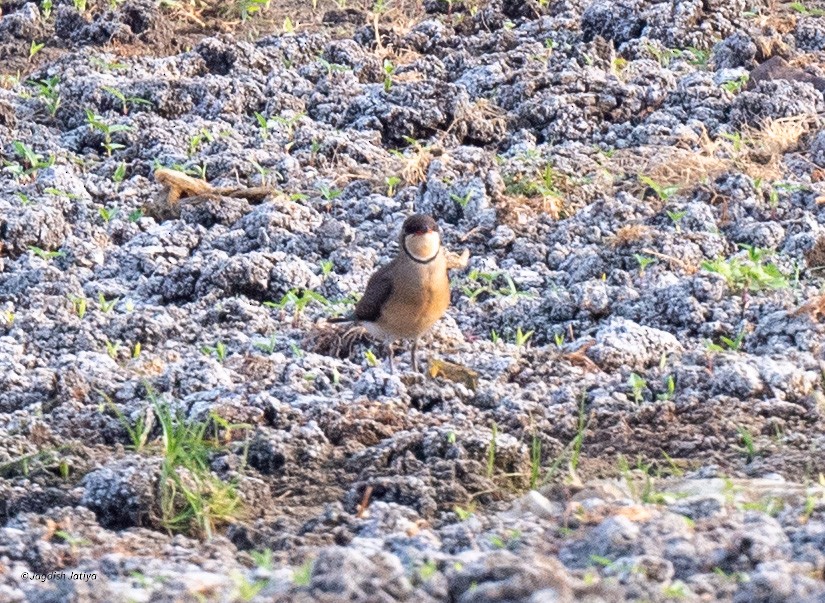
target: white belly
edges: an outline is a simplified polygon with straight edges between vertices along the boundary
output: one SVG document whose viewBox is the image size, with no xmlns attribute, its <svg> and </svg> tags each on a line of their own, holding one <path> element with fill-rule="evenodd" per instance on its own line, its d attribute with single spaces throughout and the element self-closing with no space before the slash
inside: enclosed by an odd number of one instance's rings
<svg viewBox="0 0 825 603">
<path fill-rule="evenodd" d="M 376 323 L 372 322 L 361 322 L 360 325 L 374 338 L 384 342 L 391 342 L 396 340 L 398 338 L 389 333 Z"/>
</svg>

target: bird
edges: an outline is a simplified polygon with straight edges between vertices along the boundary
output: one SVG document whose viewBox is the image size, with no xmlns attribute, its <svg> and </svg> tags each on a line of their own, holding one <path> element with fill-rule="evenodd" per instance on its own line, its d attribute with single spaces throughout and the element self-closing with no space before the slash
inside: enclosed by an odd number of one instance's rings
<svg viewBox="0 0 825 603">
<path fill-rule="evenodd" d="M 329 319 L 330 323 L 346 323 L 351 322 L 363 327 L 371 336 L 385 343 L 387 347 L 390 372 L 394 373 L 393 343 L 398 340 L 410 341 L 411 364 L 413 371 L 418 372 L 417 351 L 419 338 L 424 334 L 445 314 L 450 302 L 450 286 L 448 274 L 448 260 L 442 244 L 438 224 L 431 216 L 424 214 L 414 214 L 404 220 L 399 237 L 399 252 L 395 258 L 374 272 L 369 279 L 363 295 L 350 315 Z"/>
</svg>

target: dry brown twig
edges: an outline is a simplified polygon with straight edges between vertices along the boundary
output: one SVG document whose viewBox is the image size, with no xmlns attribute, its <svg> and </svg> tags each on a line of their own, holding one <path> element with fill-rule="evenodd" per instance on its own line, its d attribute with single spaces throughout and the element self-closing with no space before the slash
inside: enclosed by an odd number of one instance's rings
<svg viewBox="0 0 825 603">
<path fill-rule="evenodd" d="M 362 499 L 357 508 L 356 517 L 361 518 L 365 517 L 373 490 L 373 485 L 367 485 L 363 494 Z"/>
<path fill-rule="evenodd" d="M 666 261 L 679 267 L 688 274 L 692 274 L 696 272 L 697 268 L 688 264 L 681 260 L 675 257 L 661 253 L 649 248 L 643 248 L 641 252 Z"/>
<path fill-rule="evenodd" d="M 479 375 L 477 371 L 463 365 L 446 361 L 440 359 L 434 358 L 430 360 L 428 368 L 428 374 L 433 378 L 441 377 L 450 381 L 463 384 L 464 386 L 473 391 L 477 389 Z"/>
<path fill-rule="evenodd" d="M 244 198 L 253 203 L 259 203 L 272 194 L 276 190 L 268 187 L 248 187 L 215 188 L 206 181 L 192 177 L 182 172 L 165 168 L 159 168 L 154 174 L 156 181 L 163 185 L 163 190 L 154 200 L 143 207 L 146 214 L 160 220 L 175 218 L 180 216 L 180 202 L 185 199 L 187 203 L 194 204 L 219 197 L 227 197 Z"/>
<path fill-rule="evenodd" d="M 581 366 L 585 371 L 602 372 L 600 367 L 586 355 L 587 350 L 595 344 L 595 341 L 587 341 L 576 350 L 562 355 L 563 358 L 573 365 Z"/>
</svg>

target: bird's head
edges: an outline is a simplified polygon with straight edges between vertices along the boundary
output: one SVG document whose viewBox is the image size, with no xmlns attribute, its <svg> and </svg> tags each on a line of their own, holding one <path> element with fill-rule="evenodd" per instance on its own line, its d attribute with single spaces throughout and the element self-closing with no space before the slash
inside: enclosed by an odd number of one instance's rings
<svg viewBox="0 0 825 603">
<path fill-rule="evenodd" d="M 429 262 L 436 258 L 441 246 L 440 234 L 438 226 L 434 219 L 428 215 L 422 214 L 416 214 L 407 218 L 402 227 L 401 243 L 402 247 L 411 258 L 419 262 Z"/>
</svg>

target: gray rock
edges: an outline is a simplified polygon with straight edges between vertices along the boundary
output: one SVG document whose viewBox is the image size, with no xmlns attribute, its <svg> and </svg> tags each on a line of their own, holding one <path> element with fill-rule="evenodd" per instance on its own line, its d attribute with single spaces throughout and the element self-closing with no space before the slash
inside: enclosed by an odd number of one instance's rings
<svg viewBox="0 0 825 603">
<path fill-rule="evenodd" d="M 819 131 L 813 139 L 810 148 L 811 158 L 819 167 L 825 167 L 825 131 Z"/>
<path fill-rule="evenodd" d="M 507 551 L 498 551 L 485 558 L 465 565 L 461 570 L 455 571 L 448 575 L 450 596 L 462 603 L 485 603 L 494 601 L 527 599 L 538 591 L 545 591 L 539 601 L 569 601 L 572 597 L 572 590 L 569 584 L 569 577 L 561 564 L 552 559 L 534 559 L 529 563 Z"/>
<path fill-rule="evenodd" d="M 309 589 L 316 598 L 333 596 L 341 600 L 359 601 L 378 600 L 407 600 L 412 595 L 413 589 L 404 571 L 397 558 L 385 552 L 378 552 L 368 558 L 354 550 L 341 547 L 330 547 L 321 551 L 313 563 Z"/>
<path fill-rule="evenodd" d="M 160 502 L 159 498 L 160 461 L 134 456 L 122 459 L 90 473 L 83 479 L 84 491 L 81 504 L 95 512 L 101 525 L 115 529 L 155 525 L 159 516 Z"/>
<path fill-rule="evenodd" d="M 783 80 L 760 81 L 753 89 L 738 94 L 731 107 L 731 122 L 734 127 L 738 128 L 745 124 L 763 122 L 767 119 L 777 119 L 810 113 L 814 114 L 825 108 L 822 96 L 811 83 Z"/>
<path fill-rule="evenodd" d="M 596 342 L 587 352 L 588 356 L 602 368 L 615 368 L 626 366 L 632 369 L 639 370 L 658 362 L 663 354 L 671 355 L 681 353 L 682 347 L 674 336 L 669 333 L 641 325 L 627 319 L 613 318 L 596 332 Z"/>
<path fill-rule="evenodd" d="M 715 391 L 743 399 L 747 399 L 760 394 L 763 390 L 764 385 L 758 370 L 746 361 L 735 361 L 714 370 L 712 381 Z"/>
<path fill-rule="evenodd" d="M 759 565 L 748 581 L 739 588 L 733 598 L 734 603 L 756 602 L 765 603 L 778 600 L 787 601 L 811 601 L 820 600 L 825 594 L 825 586 L 821 581 L 813 579 L 805 574 L 811 569 L 805 564 L 796 564 L 785 561 L 771 561 Z"/>
<path fill-rule="evenodd" d="M 713 49 L 713 61 L 717 69 L 748 68 L 754 65 L 757 52 L 757 48 L 751 37 L 743 32 L 737 32 L 718 43 Z"/>
<path fill-rule="evenodd" d="M 668 510 L 683 515 L 695 521 L 701 519 L 714 517 L 724 515 L 726 503 L 724 496 L 708 494 L 709 495 L 697 495 L 679 499 L 676 503 L 670 505 Z"/>
</svg>

